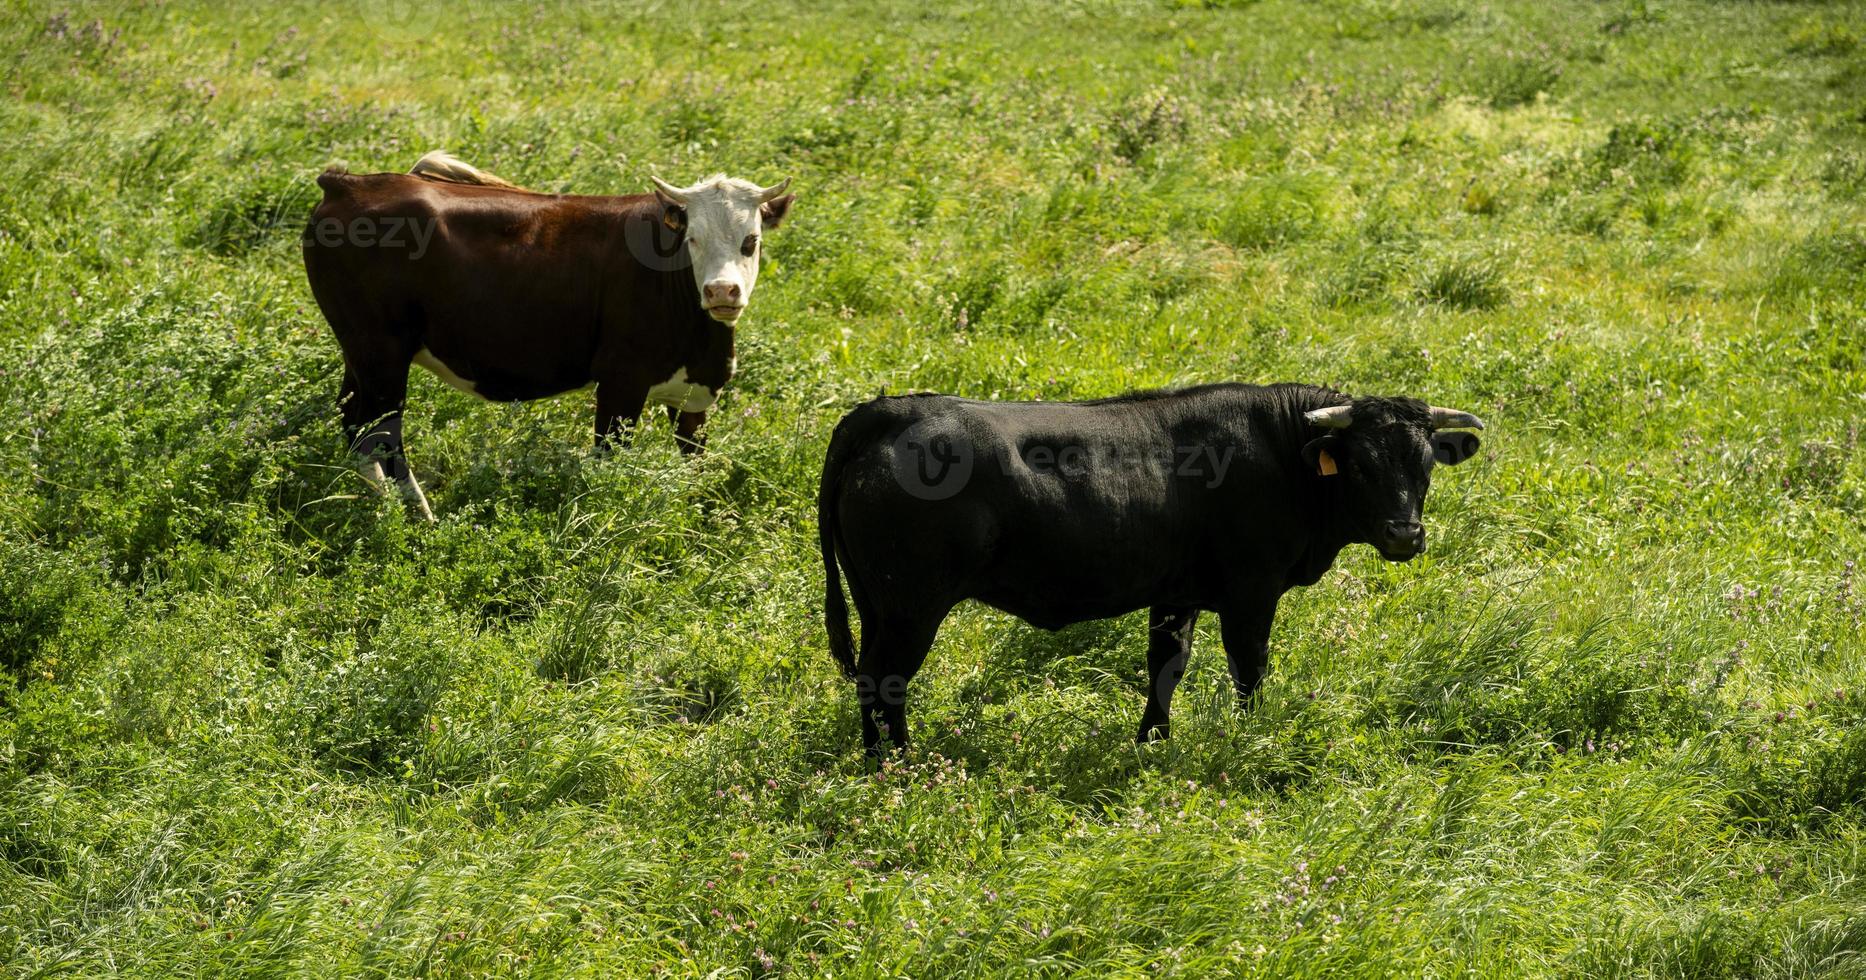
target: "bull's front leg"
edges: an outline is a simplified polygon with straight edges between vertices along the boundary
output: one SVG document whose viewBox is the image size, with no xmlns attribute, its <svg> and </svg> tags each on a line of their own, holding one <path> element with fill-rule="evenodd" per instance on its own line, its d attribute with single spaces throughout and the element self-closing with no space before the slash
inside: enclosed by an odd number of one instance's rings
<svg viewBox="0 0 1866 980">
<path fill-rule="evenodd" d="M 1266 672 L 1268 659 L 1268 640 L 1281 591 L 1275 588 L 1236 597 L 1220 610 L 1222 636 L 1229 666 L 1240 706 L 1248 706 L 1256 694 Z"/>
<path fill-rule="evenodd" d="M 1186 672 L 1186 657 L 1192 653 L 1192 627 L 1199 622 L 1199 610 L 1156 605 L 1147 614 L 1147 708 L 1140 713 L 1140 734 L 1137 741 L 1149 742 L 1172 734 L 1172 723 L 1167 718 L 1167 712 L 1172 709 L 1173 692 Z"/>
<path fill-rule="evenodd" d="M 708 413 L 680 411 L 676 408 L 669 408 L 669 414 L 675 425 L 675 435 L 682 456 L 696 455 L 704 451 L 705 437 L 700 431 Z"/>
</svg>

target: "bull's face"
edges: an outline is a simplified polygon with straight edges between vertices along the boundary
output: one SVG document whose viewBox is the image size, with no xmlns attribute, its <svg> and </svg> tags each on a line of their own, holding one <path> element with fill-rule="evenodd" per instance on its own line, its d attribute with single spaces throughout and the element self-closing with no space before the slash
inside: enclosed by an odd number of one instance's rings
<svg viewBox="0 0 1866 980">
<path fill-rule="evenodd" d="M 1473 433 L 1454 430 L 1484 427 L 1482 421 L 1468 413 L 1433 407 L 1412 399 L 1357 398 L 1351 404 L 1307 412 L 1306 419 L 1322 433 L 1303 448 L 1308 465 L 1323 477 L 1340 480 L 1339 497 L 1352 538 L 1372 545 L 1388 561 L 1406 561 L 1424 552 L 1423 504 L 1435 465 L 1457 465 L 1474 454 L 1480 442 Z"/>
<path fill-rule="evenodd" d="M 663 210 L 663 223 L 683 233 L 701 305 L 712 318 L 725 323 L 734 323 L 747 307 L 758 274 L 763 232 L 780 224 L 795 196 L 784 193 L 789 179 L 767 188 L 736 179 L 717 176 L 687 188 L 676 188 L 657 178 L 651 178 Z"/>
</svg>

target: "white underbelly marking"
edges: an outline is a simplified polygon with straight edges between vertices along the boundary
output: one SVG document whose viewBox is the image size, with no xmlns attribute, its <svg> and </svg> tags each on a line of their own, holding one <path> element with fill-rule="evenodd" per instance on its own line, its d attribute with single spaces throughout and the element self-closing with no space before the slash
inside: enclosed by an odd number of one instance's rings
<svg viewBox="0 0 1866 980">
<path fill-rule="evenodd" d="M 428 370 L 442 381 L 450 386 L 473 395 L 483 398 L 477 390 L 474 383 L 459 376 L 444 363 L 434 356 L 429 349 L 424 346 L 418 350 L 413 359 L 414 363 Z"/>
<path fill-rule="evenodd" d="M 716 400 L 715 392 L 703 385 L 688 381 L 685 368 L 681 367 L 666 381 L 652 387 L 646 396 L 649 402 L 671 406 L 687 412 L 703 412 L 711 408 Z"/>
</svg>

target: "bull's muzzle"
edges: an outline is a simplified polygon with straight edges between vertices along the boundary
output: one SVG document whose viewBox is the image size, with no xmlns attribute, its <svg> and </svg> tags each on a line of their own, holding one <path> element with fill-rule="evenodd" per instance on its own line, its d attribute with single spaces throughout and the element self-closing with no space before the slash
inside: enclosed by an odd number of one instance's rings
<svg viewBox="0 0 1866 980">
<path fill-rule="evenodd" d="M 1389 521 L 1383 526 L 1377 548 L 1386 560 L 1404 562 L 1426 551 L 1425 533 L 1422 524 L 1412 521 Z"/>
</svg>

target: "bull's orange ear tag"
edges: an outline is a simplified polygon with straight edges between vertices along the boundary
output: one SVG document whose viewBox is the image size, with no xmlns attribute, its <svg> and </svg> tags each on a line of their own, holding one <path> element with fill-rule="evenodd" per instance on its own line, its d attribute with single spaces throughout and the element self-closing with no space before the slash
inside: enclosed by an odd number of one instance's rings
<svg viewBox="0 0 1866 980">
<path fill-rule="evenodd" d="M 1320 476 L 1332 476 L 1338 474 L 1338 466 L 1332 456 L 1324 449 L 1317 452 L 1317 471 Z"/>
</svg>

